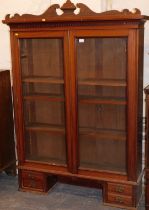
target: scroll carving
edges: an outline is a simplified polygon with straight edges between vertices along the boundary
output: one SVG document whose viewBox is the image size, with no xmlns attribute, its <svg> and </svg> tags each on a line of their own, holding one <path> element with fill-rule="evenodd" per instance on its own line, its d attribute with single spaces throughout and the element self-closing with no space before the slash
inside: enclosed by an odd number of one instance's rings
<svg viewBox="0 0 149 210">
<path fill-rule="evenodd" d="M 58 9 L 61 7 L 57 4 L 55 4 L 51 6 L 42 14 L 37 16 L 37 15 L 28 14 L 24 14 L 22 15 L 16 14 L 12 17 L 10 17 L 10 14 L 6 15 L 5 20 L 6 22 L 10 20 L 10 19 L 13 20 L 21 19 L 25 21 L 27 21 L 27 19 L 39 18 L 42 19 L 40 18 L 45 18 L 46 16 L 46 18 L 50 17 L 57 16 L 56 9 Z"/>
<path fill-rule="evenodd" d="M 104 16 L 102 15 L 127 15 L 125 14 L 133 15 L 138 14 L 136 15 L 141 15 L 141 13 L 139 9 L 135 8 L 131 11 L 130 11 L 127 9 L 121 10 L 123 11 L 113 10 L 107 11 L 100 13 L 96 13 L 94 12 L 89 8 L 85 5 L 81 3 L 79 3 L 75 6 L 80 9 L 80 13 L 78 15 L 84 16 L 85 15 L 95 15 L 93 16 L 97 15 L 100 16 L 100 15 Z"/>
<path fill-rule="evenodd" d="M 85 15 L 97 15 L 98 14 L 99 16 L 99 13 L 96 13 L 94 12 L 89 8 L 85 5 L 81 3 L 79 3 L 75 6 L 78 6 L 76 7 L 80 9 L 80 11 L 78 15 L 82 15 L 80 16 Z"/>
<path fill-rule="evenodd" d="M 97 13 L 93 11 L 85 5 L 82 3 L 73 4 L 70 0 L 68 0 L 61 7 L 57 4 L 55 4 L 49 7 L 44 13 L 40 15 L 24 14 L 22 15 L 16 14 L 12 17 L 10 17 L 10 14 L 6 15 L 4 22 L 3 20 L 4 23 L 23 22 L 42 22 L 43 20 L 47 21 L 58 20 L 62 19 L 63 16 L 64 18 L 64 20 L 69 20 L 68 19 L 73 17 L 73 18 L 78 20 L 79 18 L 80 17 L 85 19 L 87 16 L 87 19 L 95 17 L 95 19 L 98 15 L 99 19 L 101 17 L 102 19 L 115 18 L 120 19 L 124 18 L 125 20 L 126 16 L 129 16 L 131 20 L 132 19 L 143 18 L 139 9 L 135 9 L 132 11 L 127 10 L 129 9 L 125 9 L 122 11 L 121 12 L 116 10 L 106 11 L 101 13 Z M 63 13 L 60 15 L 57 14 L 57 9 L 60 9 Z M 75 15 L 75 10 L 79 8 L 80 13 L 76 14 Z"/>
</svg>

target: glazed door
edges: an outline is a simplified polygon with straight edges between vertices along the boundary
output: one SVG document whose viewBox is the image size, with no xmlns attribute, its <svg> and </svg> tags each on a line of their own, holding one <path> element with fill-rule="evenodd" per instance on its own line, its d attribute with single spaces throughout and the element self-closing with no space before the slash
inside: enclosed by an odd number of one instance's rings
<svg viewBox="0 0 149 210">
<path fill-rule="evenodd" d="M 69 127 L 69 115 L 67 111 L 67 105 L 69 105 L 67 87 L 68 76 L 66 71 L 67 67 L 66 63 L 67 51 L 66 43 L 67 37 L 65 32 L 51 32 L 42 34 L 36 33 L 19 34 L 18 37 L 20 60 L 20 86 L 20 97 L 22 97 L 23 125 L 23 130 L 22 130 L 24 142 L 23 149 L 22 158 L 26 162 L 45 163 L 54 166 L 70 166 L 71 158 L 68 158 L 67 149 L 67 145 L 69 148 L 69 128 L 66 130 L 66 123 Z"/>
<path fill-rule="evenodd" d="M 95 31 L 89 32 L 81 31 L 79 32 L 75 31 L 72 35 L 72 44 L 71 48 L 74 49 L 75 57 L 73 61 L 75 66 L 72 72 L 76 72 L 76 79 L 74 85 L 77 93 L 74 104 L 77 104 L 76 111 L 77 118 L 73 116 L 76 123 L 76 132 L 77 134 L 74 140 L 76 143 L 76 152 L 74 152 L 74 158 L 76 157 L 77 161 L 75 166 L 78 173 L 84 171 L 103 171 L 113 173 L 118 173 L 123 175 L 127 174 L 127 117 L 127 106 L 128 102 L 127 93 L 127 56 L 128 41 L 127 32 L 105 32 Z"/>
</svg>

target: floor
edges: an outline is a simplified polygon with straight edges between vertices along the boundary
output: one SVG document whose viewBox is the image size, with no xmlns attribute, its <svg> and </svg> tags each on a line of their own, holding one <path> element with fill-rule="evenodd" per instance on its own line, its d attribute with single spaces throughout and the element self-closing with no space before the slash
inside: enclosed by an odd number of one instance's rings
<svg viewBox="0 0 149 210">
<path fill-rule="evenodd" d="M 65 184 L 58 183 L 48 194 L 49 195 L 40 195 L 32 193 L 24 192 L 19 192 L 18 190 L 17 177 L 8 176 L 4 173 L 0 173 L 0 210 L 121 210 L 120 208 L 116 208 L 105 206 L 103 205 L 102 200 L 102 192 L 99 190 L 90 188 L 74 186 Z M 145 210 L 144 206 L 144 202 L 142 201 L 139 206 L 138 210 Z"/>
</svg>

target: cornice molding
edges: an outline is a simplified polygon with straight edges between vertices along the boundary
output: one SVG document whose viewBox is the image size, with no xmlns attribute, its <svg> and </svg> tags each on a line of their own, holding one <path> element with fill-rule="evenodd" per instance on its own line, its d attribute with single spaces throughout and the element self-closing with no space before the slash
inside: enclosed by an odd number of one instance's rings
<svg viewBox="0 0 149 210">
<path fill-rule="evenodd" d="M 47 22 L 66 21 L 78 21 L 93 20 L 91 21 L 100 20 L 133 20 L 131 19 L 139 20 L 144 19 L 149 19 L 149 17 L 146 16 L 142 16 L 140 10 L 136 8 L 131 11 L 130 12 L 127 8 L 121 11 L 114 10 L 97 13 L 93 11 L 84 4 L 82 3 L 73 4 L 70 0 L 67 0 L 61 7 L 57 4 L 55 4 L 49 7 L 44 13 L 40 15 L 26 14 L 21 15 L 17 14 L 11 17 L 10 14 L 6 15 L 5 20 L 3 20 L 3 23 L 9 24 L 14 23 L 36 22 Z M 57 9 L 60 9 L 62 12 L 61 16 L 57 14 Z M 79 13 L 75 14 L 75 9 L 79 9 Z"/>
</svg>

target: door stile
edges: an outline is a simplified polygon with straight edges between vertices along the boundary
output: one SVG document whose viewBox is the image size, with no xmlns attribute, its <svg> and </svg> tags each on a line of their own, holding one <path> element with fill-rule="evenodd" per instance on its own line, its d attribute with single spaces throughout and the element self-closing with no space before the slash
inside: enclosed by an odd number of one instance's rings
<svg viewBox="0 0 149 210">
<path fill-rule="evenodd" d="M 135 181 L 137 181 L 137 137 L 138 139 L 137 132 L 138 134 L 137 129 L 138 122 L 137 116 L 138 110 L 138 106 L 136 102 L 138 101 L 138 65 L 137 61 L 138 55 L 138 50 L 137 48 L 138 44 L 137 31 L 135 30 L 130 30 L 128 37 L 128 82 L 127 80 L 128 86 L 127 92 L 128 98 L 128 102 L 127 121 L 128 138 L 127 145 L 128 143 L 127 148 L 128 148 L 127 153 L 128 158 L 127 161 L 128 169 L 127 167 L 128 175 L 128 180 Z"/>
<path fill-rule="evenodd" d="M 71 129 L 72 147 L 72 160 L 73 162 L 72 173 L 78 173 L 79 159 L 79 153 L 78 136 L 78 118 L 77 101 L 77 84 L 76 61 L 76 50 L 74 37 L 74 33 L 72 32 L 73 31 L 69 32 L 69 57 L 70 63 L 69 61 L 70 73 L 70 78 L 71 84 L 70 83 L 71 98 L 71 122 L 72 120 Z"/>
<path fill-rule="evenodd" d="M 14 90 L 13 93 L 13 97 L 15 113 L 15 127 L 17 142 L 18 160 L 19 160 L 18 164 L 20 165 L 21 164 L 25 161 L 24 148 L 24 143 L 25 143 L 24 136 L 23 116 L 23 111 L 22 106 L 23 108 L 22 99 L 22 94 L 21 75 L 20 68 L 19 49 L 19 34 L 14 32 L 11 32 L 11 51 L 13 52 L 12 55 L 12 66 L 13 86 Z"/>
<path fill-rule="evenodd" d="M 70 81 L 70 77 L 71 75 L 69 69 L 70 69 L 69 56 L 70 58 L 69 39 L 69 32 L 65 32 L 64 39 L 64 79 L 65 97 L 65 103 L 66 121 L 66 133 L 67 149 L 66 147 L 67 155 L 67 160 L 69 173 L 73 171 L 73 165 L 72 148 L 72 133 L 71 124 L 71 94 L 70 89 L 71 89 L 70 85 L 71 85 Z"/>
</svg>

